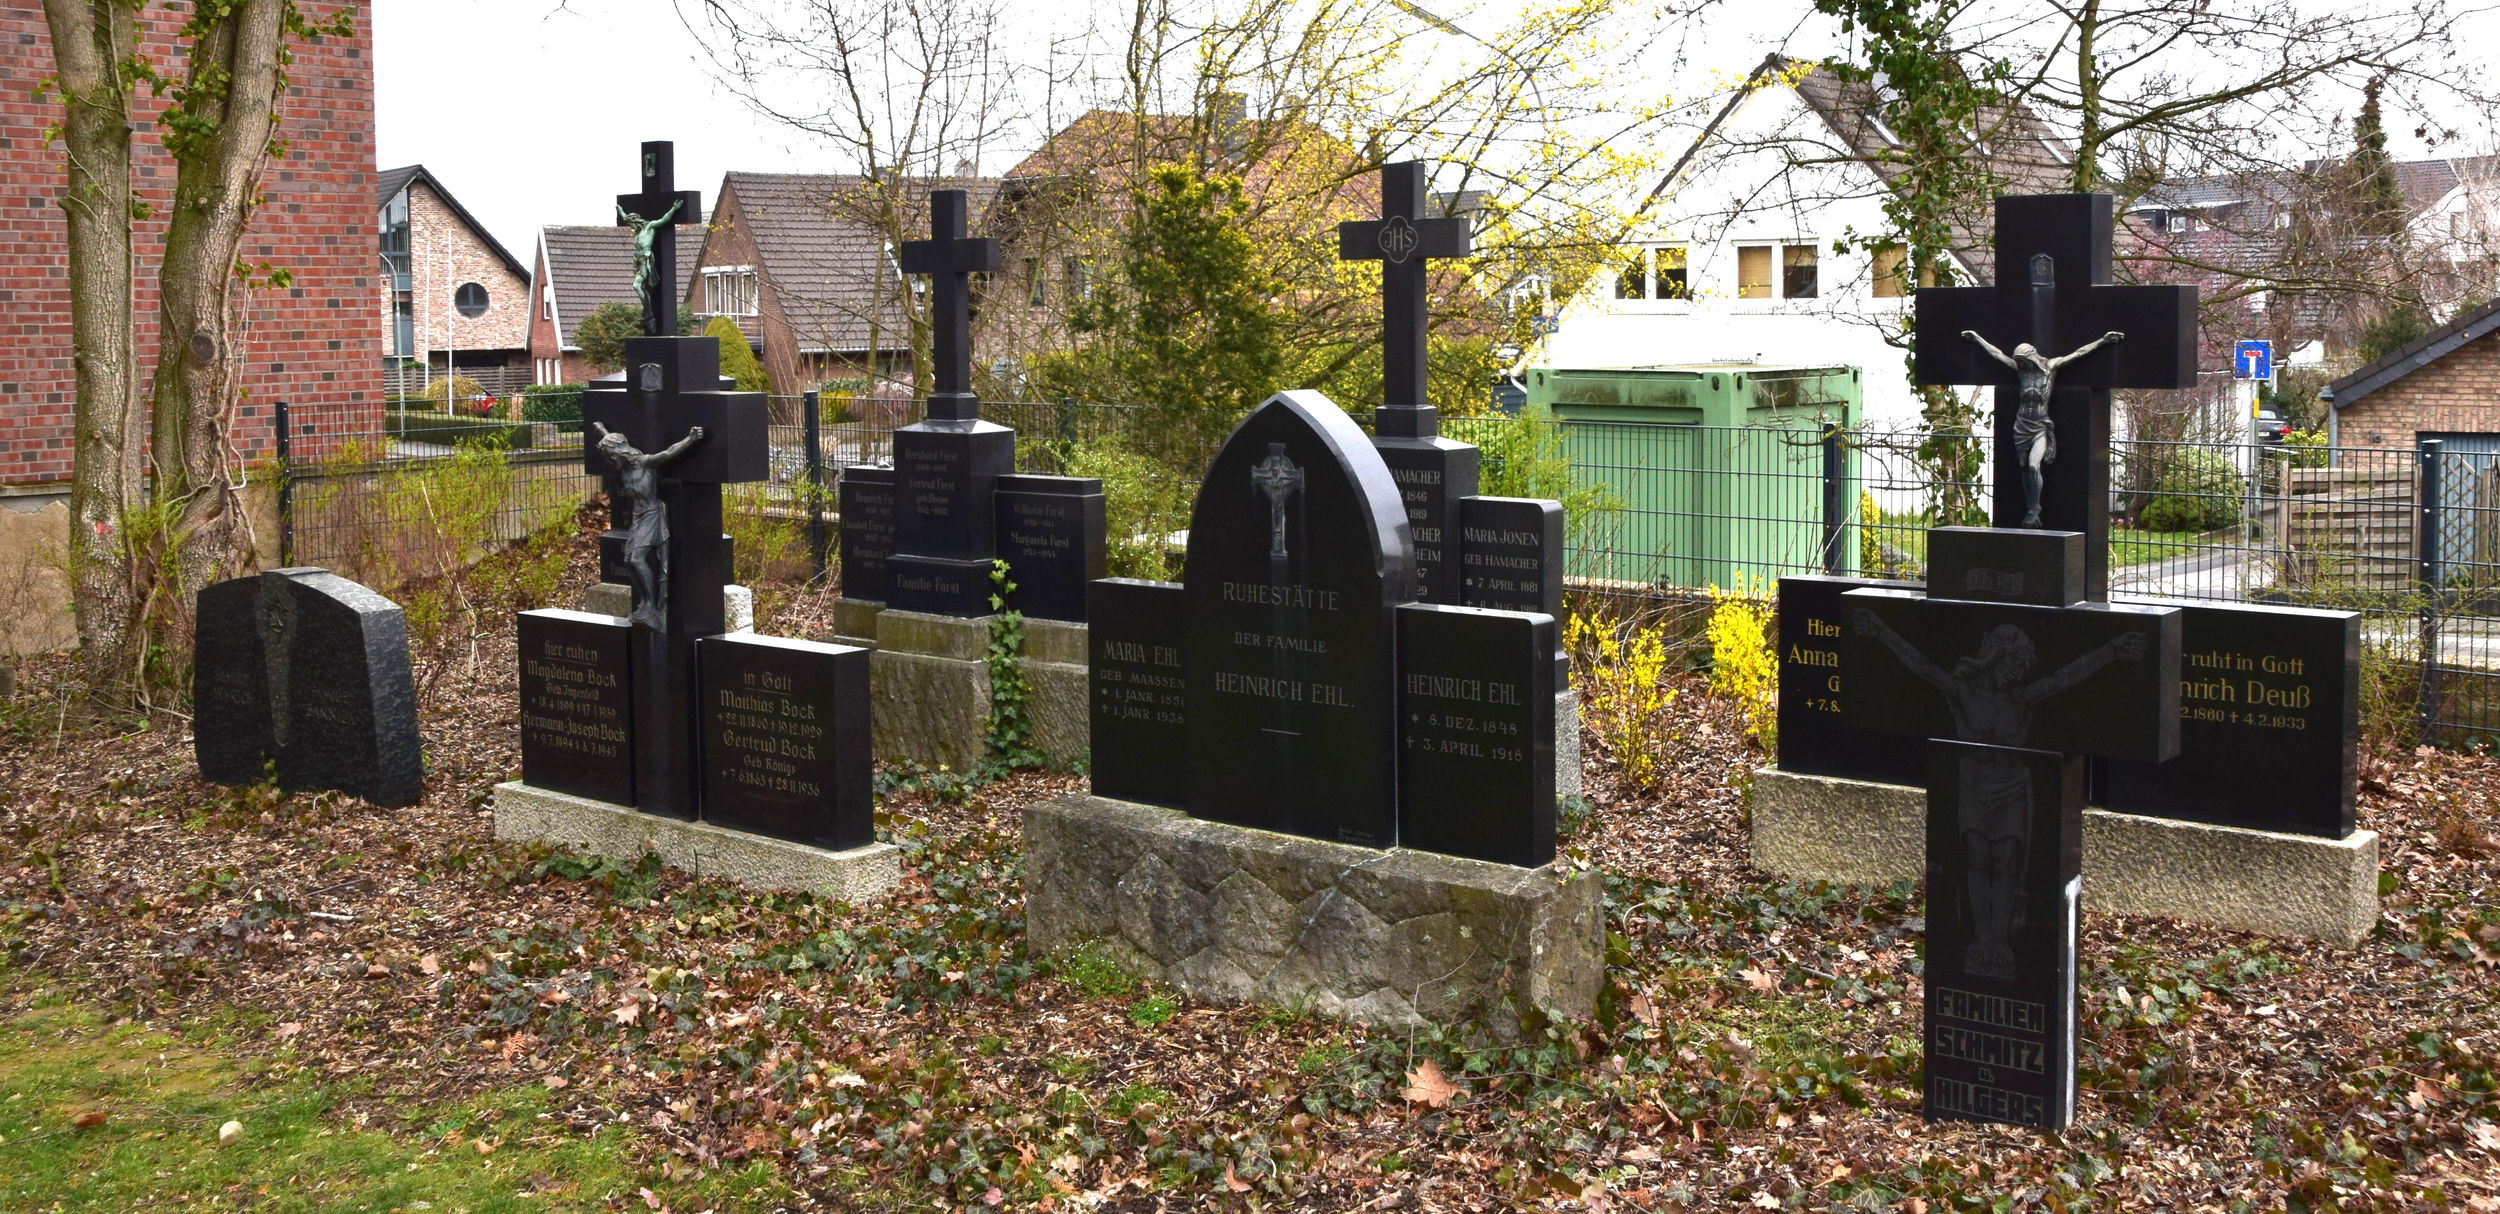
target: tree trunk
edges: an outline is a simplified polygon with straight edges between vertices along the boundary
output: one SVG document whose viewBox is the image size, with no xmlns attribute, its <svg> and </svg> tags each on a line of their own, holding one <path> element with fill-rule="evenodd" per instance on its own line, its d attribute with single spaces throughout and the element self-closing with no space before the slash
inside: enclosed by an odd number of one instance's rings
<svg viewBox="0 0 2500 1214">
<path fill-rule="evenodd" d="M 137 623 L 139 596 L 132 582 L 128 546 L 144 488 L 139 431 L 133 290 L 130 95 L 120 69 L 136 52 L 133 13 L 121 0 L 45 0 L 44 7 L 64 110 L 62 134 L 68 187 L 60 203 L 66 221 L 76 396 L 67 552 L 84 689 L 91 703 L 112 710 L 132 705 L 144 649 Z"/>
<path fill-rule="evenodd" d="M 2075 20 L 2078 41 L 2077 58 L 2077 83 L 2080 102 L 2079 131 L 2073 188 L 2077 192 L 2093 192 L 2099 183 L 2098 161 L 2103 134 L 2101 84 L 2097 61 L 2097 40 L 2100 0 L 2086 0 Z"/>
<path fill-rule="evenodd" d="M 161 559 L 146 565 L 153 620 L 175 619 L 192 591 L 251 564 L 250 530 L 236 490 L 236 453 L 228 449 L 241 365 L 240 316 L 232 294 L 244 273 L 237 252 L 256 203 L 261 165 L 276 129 L 277 99 L 285 81 L 281 50 L 287 0 L 239 0 L 223 17 L 200 16 L 183 99 L 188 123 L 179 138 L 167 138 L 178 167 L 161 274 L 160 351 L 154 378 L 152 448 L 162 539 Z"/>
</svg>

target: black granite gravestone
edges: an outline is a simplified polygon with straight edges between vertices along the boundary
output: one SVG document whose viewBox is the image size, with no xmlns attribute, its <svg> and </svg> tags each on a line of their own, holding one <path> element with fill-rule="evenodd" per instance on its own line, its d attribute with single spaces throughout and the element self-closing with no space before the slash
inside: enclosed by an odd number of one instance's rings
<svg viewBox="0 0 2500 1214">
<path fill-rule="evenodd" d="M 1087 619 L 1087 585 L 1107 572 L 1105 500 L 1099 479 L 1032 475 L 1007 475 L 997 481 L 996 502 L 999 555 L 1009 563 L 1009 575 L 1016 587 L 1011 605 L 1026 617 L 1082 623 Z"/>
<path fill-rule="evenodd" d="M 1383 165 L 1381 219 L 1339 224 L 1340 260 L 1380 260 L 1382 269 L 1384 379 L 1382 405 L 1375 414 L 1376 446 L 1401 494 L 1416 560 L 1418 602 L 1460 603 L 1457 532 L 1461 500 L 1475 494 L 1479 479 L 1479 453 L 1476 447 L 1437 436 L 1437 411 L 1427 403 L 1427 273 L 1429 260 L 1464 257 L 1472 251 L 1471 221 L 1463 218 L 1427 218 L 1424 166 L 1412 161 Z"/>
<path fill-rule="evenodd" d="M 885 602 L 888 591 L 886 563 L 895 543 L 894 469 L 882 467 L 856 466 L 842 470 L 837 489 L 841 591 L 843 598 L 879 603 Z"/>
<path fill-rule="evenodd" d="M 1930 804 L 1926 839 L 1928 919 L 1924 982 L 1927 1116 L 2061 1128 L 2072 1121 L 2075 1095 L 2076 943 L 2079 920 L 2083 762 L 2078 756 L 1935 739 L 1928 743 Z"/>
<path fill-rule="evenodd" d="M 258 782 L 273 763 L 279 787 L 291 793 L 335 789 L 387 807 L 413 804 L 422 794 L 423 759 L 402 609 L 366 587 L 316 568 L 298 567 L 218 583 L 200 591 L 195 601 L 193 742 L 204 780 L 234 786 Z"/>
<path fill-rule="evenodd" d="M 1194 506 L 1184 577 L 1184 666 L 1190 731 L 1187 809 L 1199 817 L 1377 847 L 1395 846 L 1397 741 L 1393 676 L 1395 607 L 1413 599 L 1413 562 L 1405 509 L 1386 467 L 1362 430 L 1317 392 L 1286 392 L 1261 405 L 1234 432 L 1213 460 Z"/>
<path fill-rule="evenodd" d="M 1869 588 L 1915 590 L 1915 583 L 1818 575 L 1800 575 L 1780 578 L 1777 587 L 1778 684 L 1777 691 L 1777 765 L 1784 772 L 1914 785 L 1924 782 L 1926 767 L 1924 751 L 1893 736 L 1849 724 L 1842 707 L 1853 688 L 1842 666 L 1848 623 L 1842 596 L 1851 591 Z"/>
<path fill-rule="evenodd" d="M 704 819 L 710 823 L 834 850 L 862 847 L 873 842 L 873 819 L 869 650 L 776 637 L 722 634 L 701 641 Z"/>
<path fill-rule="evenodd" d="M 2343 839 L 2354 831 L 2355 751 L 2358 734 L 2360 616 L 2353 612 L 2262 606 L 2183 604 L 2179 755 L 2160 764 L 2111 760 L 2100 769 L 2099 802 L 2114 811 Z"/>
<path fill-rule="evenodd" d="M 1088 617 L 1090 649 L 1089 703 L 1091 788 L 1097 796 L 1176 808 L 1186 807 L 1189 737 L 1183 658 L 1183 595 L 1180 583 L 1104 578 L 1091 584 Z"/>
<path fill-rule="evenodd" d="M 1015 431 L 978 419 L 978 400 L 970 391 L 970 274 L 997 269 L 997 241 L 965 236 L 968 198 L 961 189 L 930 192 L 932 238 L 904 243 L 901 259 L 903 272 L 931 276 L 932 370 L 937 385 L 927 400 L 927 417 L 895 431 L 895 547 L 887 559 L 887 606 L 893 609 L 968 618 L 991 614 L 991 563 L 996 557 L 996 513 L 992 497 L 998 477 L 1013 472 Z"/>
<path fill-rule="evenodd" d="M 1497 610 L 1542 613 L 1563 620 L 1564 512 L 1559 502 L 1541 499 L 1471 496 L 1460 500 L 1458 544 L 1462 605 Z M 1559 627 L 1556 632 L 1555 687 L 1558 693 L 1569 685 L 1568 664 Z"/>
<path fill-rule="evenodd" d="M 1401 734 L 1398 837 L 1405 847 L 1529 867 L 1551 863 L 1555 842 L 1554 687 L 1556 626 L 1552 615 L 1411 603 L 1398 609 L 1398 711 Z"/>
<path fill-rule="evenodd" d="M 639 168 L 640 192 L 616 197 L 616 225 L 633 230 L 635 253 L 633 284 L 641 311 L 641 333 L 648 336 L 675 336 L 680 294 L 675 280 L 677 227 L 702 224 L 701 193 L 675 189 L 671 141 L 648 141 L 642 143 Z M 593 457 L 591 470 L 600 476 L 609 502 L 609 526 L 600 539 L 601 582 L 630 585 L 633 575 L 628 553 L 635 508 L 616 469 Z M 637 417 L 633 426 L 615 415 L 595 416 L 586 399 L 584 421 L 603 421 L 612 429 L 629 432 L 641 446 L 655 427 L 649 416 Z M 599 381 L 622 386 L 623 371 Z M 732 382 L 720 385 L 724 390 L 735 389 Z"/>
<path fill-rule="evenodd" d="M 522 773 L 524 784 L 624 806 L 633 805 L 633 689 L 631 679 L 631 627 L 623 618 L 577 611 L 548 609 L 523 612 L 518 616 Z"/>
</svg>

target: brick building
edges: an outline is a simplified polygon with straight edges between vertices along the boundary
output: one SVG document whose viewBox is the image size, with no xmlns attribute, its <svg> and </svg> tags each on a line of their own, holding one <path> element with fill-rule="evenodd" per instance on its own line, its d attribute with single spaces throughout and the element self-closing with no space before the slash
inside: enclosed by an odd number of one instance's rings
<svg viewBox="0 0 2500 1214">
<path fill-rule="evenodd" d="M 581 321 L 601 305 L 613 302 L 640 308 L 633 286 L 634 253 L 632 232 L 619 226 L 549 226 L 541 229 L 531 283 L 531 313 L 528 351 L 535 383 L 583 383 L 616 367 L 594 368 L 583 358 L 577 336 Z M 676 239 L 676 280 L 692 297 L 698 278 L 696 271 L 705 235 L 702 228 L 688 227 Z"/>
<path fill-rule="evenodd" d="M 2468 311 L 2438 329 L 2332 382 L 2322 394 L 2329 399 L 2331 445 L 2411 448 L 2420 437 L 2465 439 L 2451 448 L 2480 451 L 2500 449 L 2500 298 Z"/>
<path fill-rule="evenodd" d="M 385 360 L 398 373 L 391 387 L 409 393 L 452 370 L 476 380 L 490 393 L 509 393 L 530 382 L 529 356 L 530 274 L 425 167 L 416 165 L 380 172 L 376 185 L 381 262 L 388 276 L 382 291 Z"/>
<path fill-rule="evenodd" d="M 253 291 L 243 302 L 246 400 L 237 408 L 231 439 L 246 462 L 266 457 L 271 447 L 271 400 L 291 402 L 301 454 L 319 455 L 331 435 L 374 433 L 380 426 L 375 377 L 382 345 L 370 311 L 377 277 L 373 250 L 374 102 L 370 22 L 360 19 L 354 35 L 296 46 L 278 132 L 287 156 L 263 168 L 264 200 L 241 247 L 241 257 L 292 271 L 291 287 Z M 39 0 L 0 0 L 0 284 L 7 315 L 0 344 L 0 496 L 21 511 L 37 510 L 64 497 L 72 459 L 71 427 L 75 392 L 65 251 L 63 147 L 43 139 L 62 111 L 41 84 L 54 70 L 47 26 Z M 136 299 L 141 374 L 151 374 L 156 358 L 157 272 L 174 167 L 155 130 L 143 117 L 132 142 L 134 188 L 153 211 L 138 231 Z M 174 32 L 187 14 L 152 5 L 142 15 L 143 45 L 166 71 L 178 70 Z M 321 22 L 346 6 L 338 0 L 302 0 L 308 17 Z M 159 105 L 142 86 L 133 104 L 150 117 Z"/>
</svg>

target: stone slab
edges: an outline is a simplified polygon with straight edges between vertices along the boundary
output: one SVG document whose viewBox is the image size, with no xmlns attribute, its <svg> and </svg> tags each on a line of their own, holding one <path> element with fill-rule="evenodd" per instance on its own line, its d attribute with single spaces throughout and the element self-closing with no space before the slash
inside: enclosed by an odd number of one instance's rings
<svg viewBox="0 0 2500 1214">
<path fill-rule="evenodd" d="M 990 678 L 986 660 L 991 616 L 968 619 L 889 609 L 861 615 L 876 628 L 872 661 L 873 749 L 878 758 L 965 769 L 981 760 L 990 704 Z M 1027 712 L 1034 724 L 1034 746 L 1057 759 L 1074 759 L 1090 750 L 1085 625 L 1027 619 L 1024 671 L 1029 690 Z"/>
<path fill-rule="evenodd" d="M 1531 869 L 1401 849 L 1383 851 L 1193 818 L 1179 811 L 1087 796 L 1069 796 L 1024 810 L 1027 931 L 1037 953 L 1094 944 L 1131 971 L 1214 1000 L 1271 1002 L 1375 1024 L 1404 1025 L 1479 1020 L 1501 1032 L 1515 1027 L 1500 1010 L 1503 999 L 1565 1018 L 1590 1016 L 1603 978 L 1602 888 L 1597 873 Z"/>
<path fill-rule="evenodd" d="M 585 592 L 582 610 L 595 614 L 623 617 L 632 615 L 634 593 L 630 584 L 596 583 Z M 752 589 L 733 584 L 723 586 L 724 634 L 742 634 L 752 632 L 754 615 Z"/>
<path fill-rule="evenodd" d="M 2378 917 L 2379 836 L 2367 829 L 2336 839 L 2141 816 L 2093 808 L 2084 814 L 2083 905 L 2092 910 L 2165 916 L 2189 922 L 2354 947 L 2367 937 Z M 1751 798 L 1751 856 L 1756 866 L 1781 877 L 1872 884 L 1919 879 L 1925 871 L 1925 792 L 1915 787 L 1792 773 L 1766 766 L 1753 772 Z"/>
<path fill-rule="evenodd" d="M 554 845 L 579 854 L 603 856 L 625 863 L 655 853 L 666 866 L 702 876 L 726 879 L 756 889 L 794 889 L 837 901 L 865 903 L 886 895 L 900 883 L 902 854 L 893 844 L 881 842 L 838 852 L 707 824 L 640 813 L 630 808 L 539 789 L 514 781 L 495 786 L 493 808 L 496 838 L 506 841 Z"/>
<path fill-rule="evenodd" d="M 877 634 L 877 621 L 885 608 L 883 602 L 846 598 L 837 599 L 834 603 L 833 643 L 869 647 L 875 647 Z"/>
</svg>

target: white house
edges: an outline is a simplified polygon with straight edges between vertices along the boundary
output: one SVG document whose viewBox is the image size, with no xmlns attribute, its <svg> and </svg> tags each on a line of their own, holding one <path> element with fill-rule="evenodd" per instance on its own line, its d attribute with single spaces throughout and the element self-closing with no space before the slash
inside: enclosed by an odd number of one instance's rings
<svg viewBox="0 0 2500 1214">
<path fill-rule="evenodd" d="M 1884 185 L 1873 158 L 1897 142 L 1877 116 L 1870 87 L 1844 82 L 1813 65 L 1775 55 L 1756 68 L 1652 191 L 1633 236 L 1639 250 L 1616 275 L 1563 307 L 1540 362 L 1555 367 L 1584 368 L 1727 362 L 1858 366 L 1865 371 L 1863 425 L 1871 429 L 1909 429 L 1919 412 L 1906 376 L 1905 350 L 1886 341 L 1901 336 L 1909 305 L 1900 249 L 1873 243 L 1885 229 Z M 2002 177 L 2018 181 L 2046 176 L 2071 159 L 2071 151 L 2024 115 L 1993 121 L 1993 138 L 1978 145 Z M 1983 230 L 1964 242 L 1963 273 L 1988 270 Z"/>
</svg>

